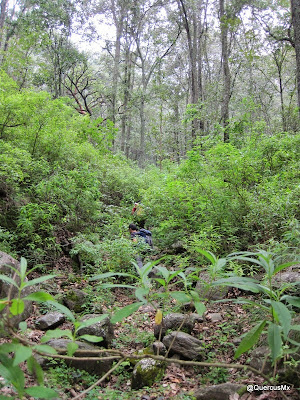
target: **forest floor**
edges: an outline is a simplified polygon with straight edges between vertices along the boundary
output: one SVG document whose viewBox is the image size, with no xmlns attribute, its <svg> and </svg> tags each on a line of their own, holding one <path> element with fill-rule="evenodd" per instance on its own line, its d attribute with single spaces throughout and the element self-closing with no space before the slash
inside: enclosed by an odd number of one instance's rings
<svg viewBox="0 0 300 400">
<path fill-rule="evenodd" d="M 131 380 L 132 366 L 128 363 L 121 367 L 99 386 L 81 399 L 120 400 L 192 400 L 195 392 L 202 386 L 231 382 L 247 385 L 263 385 L 263 378 L 242 370 L 217 367 L 212 368 L 195 366 L 181 366 L 176 362 L 169 364 L 161 381 L 154 383 L 152 387 L 135 390 L 131 390 Z M 219 303 L 211 302 L 206 304 L 207 308 L 202 322 L 196 323 L 192 334 L 201 340 L 206 351 L 207 358 L 205 361 L 229 363 L 236 363 L 234 352 L 238 344 L 241 335 L 250 329 L 259 316 L 254 309 L 249 310 L 243 306 L 230 302 L 230 298 L 238 296 L 238 291 L 229 292 L 228 302 Z M 155 341 L 153 333 L 155 322 L 155 309 L 149 305 L 144 305 L 138 311 L 115 325 L 115 339 L 112 346 L 128 353 L 134 353 L 145 348 Z M 56 371 L 46 372 L 46 381 L 60 392 L 60 400 L 71 399 L 77 396 L 99 378 L 86 377 L 75 372 L 67 373 L 70 378 L 66 380 L 66 369 L 60 368 Z M 129 289 L 116 288 L 105 294 L 102 298 L 98 298 L 105 313 L 111 312 L 118 307 L 123 307 L 135 301 Z M 284 399 L 279 391 L 258 391 L 238 396 L 232 396 L 231 400 L 257 400 L 270 399 L 279 400 Z M 44 333 L 35 328 L 34 321 L 40 314 L 40 310 L 36 306 L 35 313 L 27 321 L 30 332 L 29 338 L 35 342 L 39 342 Z M 79 279 L 77 283 L 73 283 L 71 287 L 85 290 L 90 283 Z M 299 394 L 295 389 L 285 393 L 286 397 L 291 400 L 299 400 Z M 56 279 L 55 290 L 62 291 L 66 290 L 63 280 Z M 12 391 L 6 387 L 2 387 L 0 382 L 0 395 L 13 395 Z M 220 313 L 221 321 L 213 322 L 210 316 L 214 313 Z M 244 355 L 239 358 L 238 362 L 243 364 L 249 361 L 248 356 Z M 27 374 L 26 368 L 24 367 L 28 383 L 34 384 L 34 378 Z M 70 323 L 65 323 L 60 329 L 70 329 Z"/>
</svg>

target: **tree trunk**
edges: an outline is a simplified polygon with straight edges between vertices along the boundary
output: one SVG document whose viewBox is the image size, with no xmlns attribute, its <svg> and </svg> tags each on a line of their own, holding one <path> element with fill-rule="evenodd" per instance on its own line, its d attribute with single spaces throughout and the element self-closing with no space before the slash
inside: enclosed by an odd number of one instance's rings
<svg viewBox="0 0 300 400">
<path fill-rule="evenodd" d="M 221 111 L 221 121 L 224 128 L 224 142 L 229 142 L 229 133 L 226 128 L 228 124 L 229 118 L 229 104 L 230 98 L 231 78 L 229 64 L 229 57 L 228 34 L 228 28 L 225 11 L 225 0 L 220 0 L 219 5 L 220 3 L 220 19 L 221 35 L 222 55 L 223 77 L 223 91 Z"/>
<path fill-rule="evenodd" d="M 300 113 L 300 0 L 291 0 L 292 23 L 293 24 L 294 32 L 294 38 L 296 57 L 296 67 L 297 85 L 298 101 L 298 105 L 299 115 Z"/>
<path fill-rule="evenodd" d="M 2 47 L 2 43 L 3 33 L 5 22 L 5 20 L 7 12 L 8 0 L 1 0 L 0 7 L 0 50 Z"/>
</svg>

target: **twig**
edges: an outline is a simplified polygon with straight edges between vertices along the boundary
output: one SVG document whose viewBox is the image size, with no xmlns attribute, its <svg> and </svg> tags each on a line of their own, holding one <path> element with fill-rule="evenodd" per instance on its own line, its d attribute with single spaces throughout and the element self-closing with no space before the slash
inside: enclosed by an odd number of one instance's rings
<svg viewBox="0 0 300 400">
<path fill-rule="evenodd" d="M 94 388 L 100 384 L 102 382 L 116 369 L 126 360 L 123 358 L 113 367 L 104 375 L 96 382 L 88 388 L 82 392 L 82 393 L 75 397 L 74 396 L 74 400 L 79 399 L 85 394 L 89 392 Z"/>
</svg>

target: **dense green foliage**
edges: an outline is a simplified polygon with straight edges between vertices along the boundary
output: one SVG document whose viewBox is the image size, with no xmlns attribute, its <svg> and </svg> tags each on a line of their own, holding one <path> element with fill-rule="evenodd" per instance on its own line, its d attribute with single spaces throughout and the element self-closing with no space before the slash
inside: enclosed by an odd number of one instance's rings
<svg viewBox="0 0 300 400">
<path fill-rule="evenodd" d="M 223 254 L 235 250 L 246 250 L 259 246 L 287 253 L 286 247 L 296 247 L 299 243 L 298 225 L 299 215 L 299 135 L 284 133 L 268 136 L 261 132 L 224 144 L 221 140 L 204 137 L 199 145 L 194 147 L 180 165 L 165 162 L 161 170 L 150 166 L 143 171 L 120 155 L 112 155 L 110 148 L 114 133 L 113 125 L 108 121 L 92 120 L 87 116 L 78 115 L 68 105 L 65 99 L 52 100 L 47 93 L 27 90 L 19 91 L 11 78 L 1 73 L 0 206 L 0 245 L 2 250 L 26 256 L 31 263 L 53 266 L 65 251 L 73 256 L 79 255 L 84 266 L 91 268 L 100 266 L 103 271 L 117 268 L 128 269 L 133 252 L 131 244 L 127 239 L 127 226 L 132 217 L 130 211 L 135 200 L 141 199 L 145 207 L 144 211 L 147 227 L 153 229 L 156 247 L 171 254 L 181 249 L 184 253 L 185 261 L 200 258 L 196 249 L 203 248 Z"/>
</svg>

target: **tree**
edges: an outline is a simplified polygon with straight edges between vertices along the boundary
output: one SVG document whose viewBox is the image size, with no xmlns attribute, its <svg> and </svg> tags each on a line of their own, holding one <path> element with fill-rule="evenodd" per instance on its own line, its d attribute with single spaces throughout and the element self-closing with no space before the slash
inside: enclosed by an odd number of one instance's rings
<svg viewBox="0 0 300 400">
<path fill-rule="evenodd" d="M 300 0 L 291 0 L 292 23 L 293 24 L 294 32 L 294 43 L 296 55 L 296 68 L 297 84 L 298 102 L 299 116 L 300 114 Z"/>
</svg>

